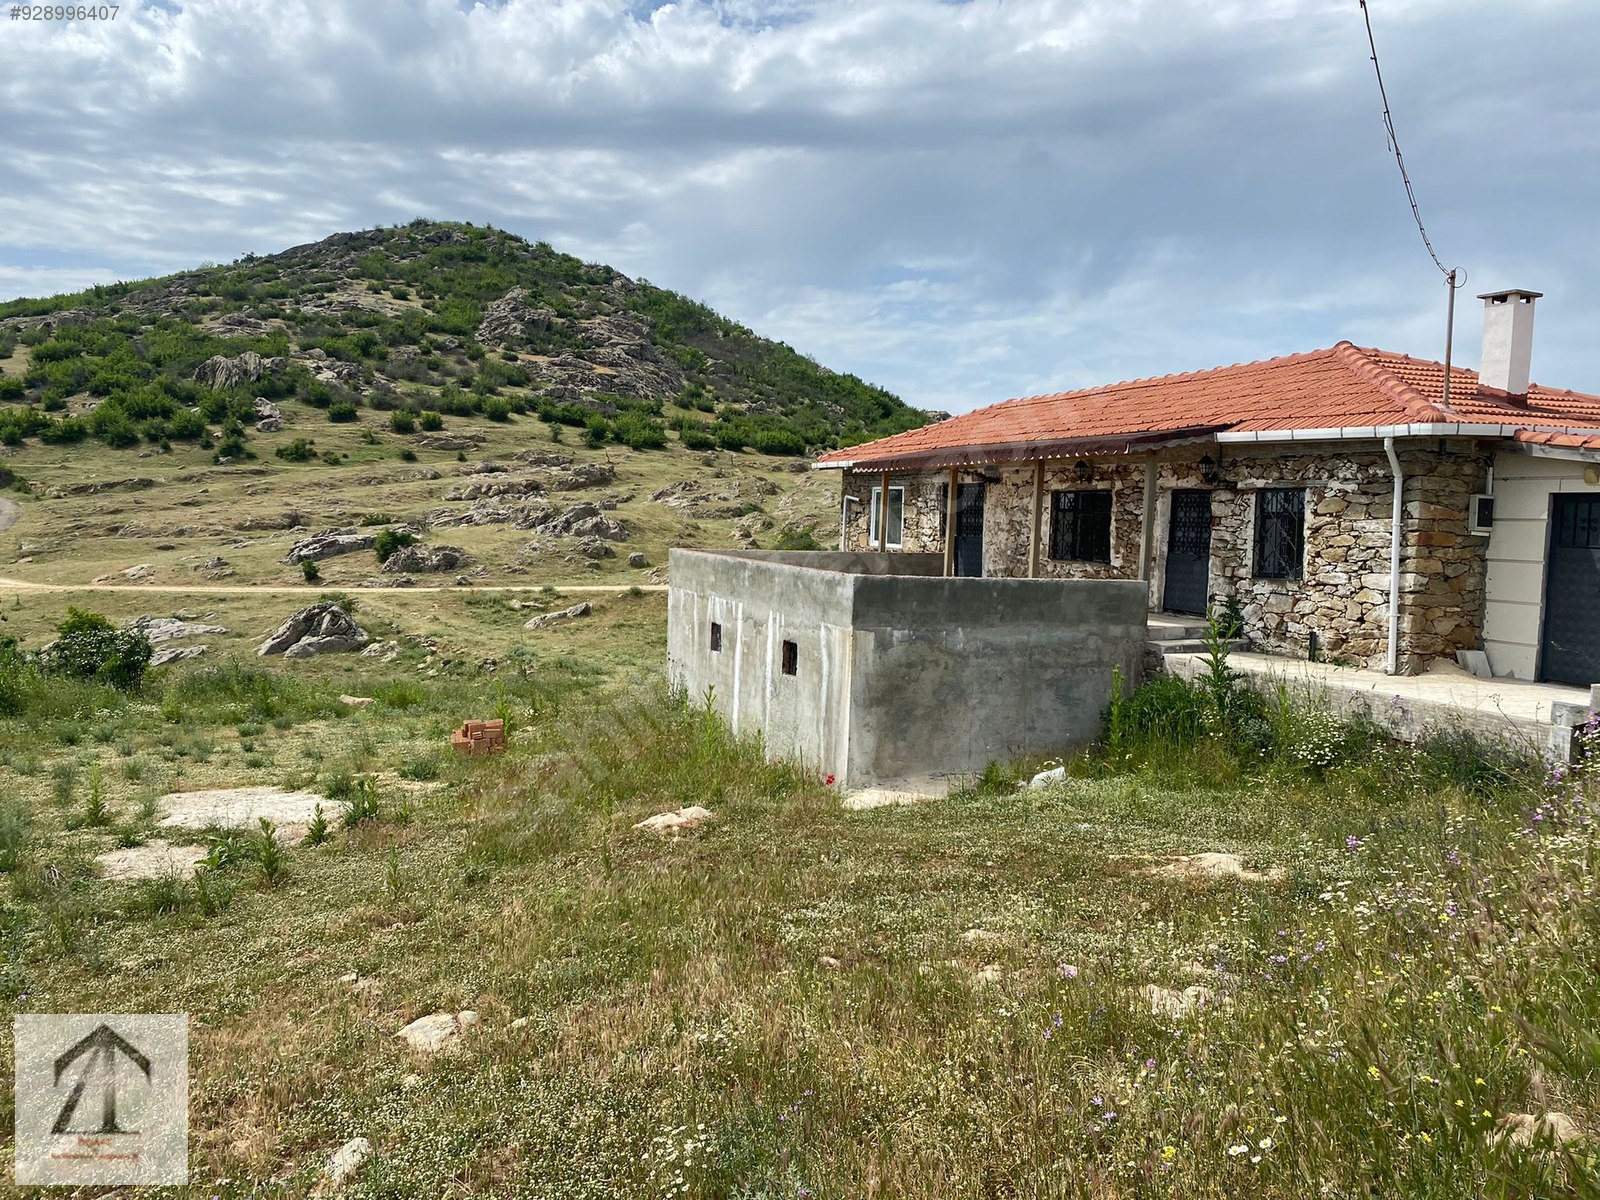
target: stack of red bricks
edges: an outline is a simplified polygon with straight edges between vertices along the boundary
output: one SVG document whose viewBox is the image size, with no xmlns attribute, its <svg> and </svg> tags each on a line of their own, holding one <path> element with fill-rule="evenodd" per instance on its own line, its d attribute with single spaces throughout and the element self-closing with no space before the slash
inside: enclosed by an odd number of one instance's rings
<svg viewBox="0 0 1600 1200">
<path fill-rule="evenodd" d="M 504 720 L 499 719 L 489 720 L 468 720 L 451 733 L 452 748 L 457 752 L 469 754 L 499 751 L 505 748 L 506 741 Z"/>
</svg>

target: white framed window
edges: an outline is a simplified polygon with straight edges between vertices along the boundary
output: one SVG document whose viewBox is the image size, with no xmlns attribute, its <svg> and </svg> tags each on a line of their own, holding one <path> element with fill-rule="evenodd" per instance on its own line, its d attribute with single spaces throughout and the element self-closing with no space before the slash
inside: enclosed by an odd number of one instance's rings
<svg viewBox="0 0 1600 1200">
<path fill-rule="evenodd" d="M 892 485 L 889 489 L 888 527 L 888 549 L 897 549 L 903 546 L 904 487 Z M 879 549 L 881 522 L 882 486 L 876 486 L 870 490 L 868 548 Z"/>
</svg>

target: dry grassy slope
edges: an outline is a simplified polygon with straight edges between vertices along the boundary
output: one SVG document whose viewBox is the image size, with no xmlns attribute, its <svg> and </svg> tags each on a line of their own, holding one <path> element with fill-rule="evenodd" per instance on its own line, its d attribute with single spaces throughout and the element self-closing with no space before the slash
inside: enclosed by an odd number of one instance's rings
<svg viewBox="0 0 1600 1200">
<path fill-rule="evenodd" d="M 628 541 L 613 543 L 618 556 L 592 564 L 575 553 L 575 538 L 553 538 L 501 525 L 449 527 L 426 532 L 425 543 L 463 546 L 473 558 L 466 574 L 481 584 L 648 583 L 650 571 L 627 568 L 627 555 L 640 550 L 654 566 L 664 566 L 669 546 L 739 544 L 738 528 L 769 547 L 785 526 L 816 527 L 818 540 L 829 542 L 837 503 L 837 477 L 805 470 L 802 462 L 747 453 L 685 451 L 674 439 L 664 450 L 586 449 L 567 430 L 563 444 L 552 443 L 549 427 L 528 416 L 502 424 L 479 418 L 449 418 L 444 433 L 482 438 L 464 465 L 454 452 L 417 449 L 414 464 L 398 457 L 425 435 L 397 435 L 388 428 L 388 414 L 364 408 L 355 424 L 331 424 L 318 409 L 287 402 L 282 432 L 250 436 L 256 460 L 216 467 L 207 451 L 179 443 L 170 451 L 109 449 L 93 442 L 57 448 L 32 441 L 0 457 L 0 462 L 26 478 L 44 495 L 20 496 L 21 518 L 0 537 L 0 575 L 51 584 L 78 584 L 143 563 L 154 568 L 149 582 L 174 585 L 302 584 L 301 568 L 280 562 L 293 543 L 312 532 L 378 518 L 404 522 L 445 506 L 444 494 L 466 468 L 488 459 L 506 462 L 521 449 L 561 453 L 580 463 L 609 461 L 617 471 L 611 485 L 548 495 L 557 510 L 580 502 L 615 502 L 611 515 L 629 528 Z M 761 507 L 742 518 L 696 519 L 650 498 L 662 488 L 690 478 L 713 494 L 728 493 Z M 318 589 L 384 579 L 371 552 L 324 559 Z M 285 463 L 273 451 L 299 437 L 314 439 L 316 451 L 346 454 L 341 465 Z M 49 498 L 53 489 L 150 479 L 151 486 Z M 253 528 L 289 511 L 301 514 L 300 528 Z M 417 577 L 417 583 L 451 583 L 455 574 Z M 228 573 L 204 570 L 205 562 L 221 557 Z"/>
</svg>

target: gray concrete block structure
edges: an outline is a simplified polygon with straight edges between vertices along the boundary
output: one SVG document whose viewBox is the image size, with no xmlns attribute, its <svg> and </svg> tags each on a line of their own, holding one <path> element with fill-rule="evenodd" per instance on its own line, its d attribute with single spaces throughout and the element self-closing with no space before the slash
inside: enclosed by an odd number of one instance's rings
<svg viewBox="0 0 1600 1200">
<path fill-rule="evenodd" d="M 901 786 L 981 771 L 988 763 L 1078 747 L 1096 737 L 1117 669 L 1128 686 L 1136 680 L 1147 637 L 1147 586 L 1143 581 L 945 578 L 939 554 L 672 550 L 670 558 L 669 671 L 693 699 L 707 698 L 741 736 L 760 732 L 771 756 L 803 762 L 848 789 Z"/>
</svg>

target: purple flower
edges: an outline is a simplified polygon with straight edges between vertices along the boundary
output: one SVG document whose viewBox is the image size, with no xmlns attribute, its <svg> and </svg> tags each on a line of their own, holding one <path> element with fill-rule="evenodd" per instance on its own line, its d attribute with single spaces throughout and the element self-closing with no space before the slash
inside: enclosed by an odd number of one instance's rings
<svg viewBox="0 0 1600 1200">
<path fill-rule="evenodd" d="M 1152 1058 L 1148 1058 L 1145 1065 L 1147 1069 L 1154 1070 L 1157 1064 L 1156 1059 Z"/>
<path fill-rule="evenodd" d="M 1353 853 L 1359 850 L 1362 845 L 1362 840 L 1354 835 L 1347 835 L 1346 842 L 1347 850 Z"/>
<path fill-rule="evenodd" d="M 1075 965 L 1066 963 L 1060 963 L 1059 968 L 1064 977 L 1068 979 L 1073 979 L 1077 978 L 1079 973 L 1078 969 Z"/>
</svg>

